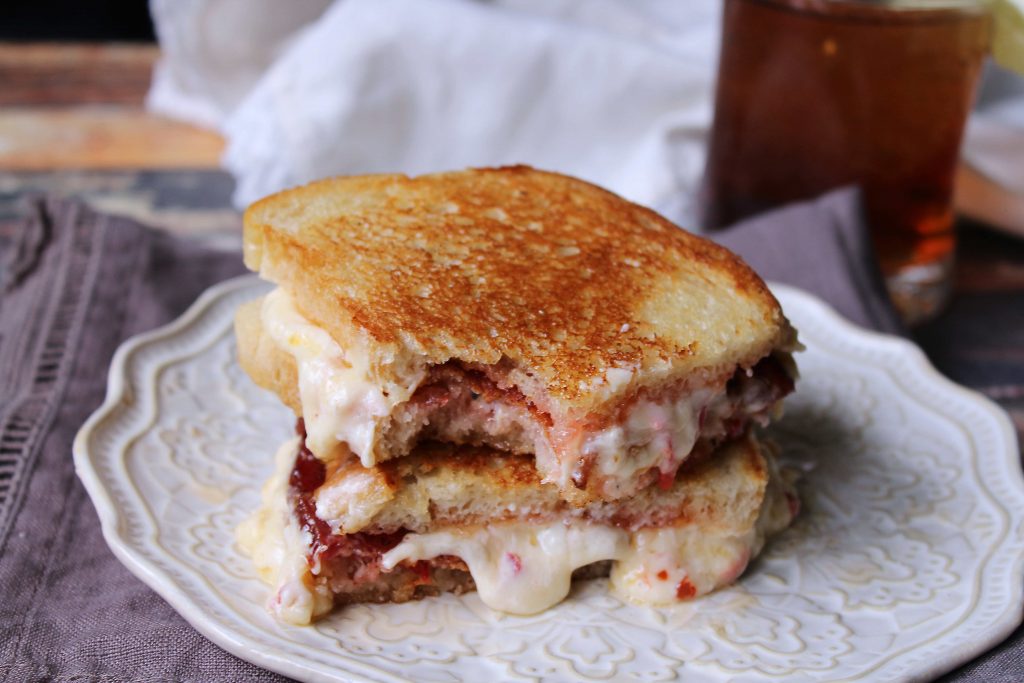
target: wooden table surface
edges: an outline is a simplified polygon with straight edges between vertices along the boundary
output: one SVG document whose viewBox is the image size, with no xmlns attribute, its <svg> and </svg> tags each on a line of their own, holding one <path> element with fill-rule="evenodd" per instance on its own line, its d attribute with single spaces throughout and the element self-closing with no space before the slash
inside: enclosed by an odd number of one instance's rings
<svg viewBox="0 0 1024 683">
<path fill-rule="evenodd" d="M 217 168 L 224 143 L 216 133 L 146 113 L 143 105 L 159 50 L 153 45 L 48 44 L 0 44 L 0 170 L 17 170 L 162 168 Z"/>
</svg>

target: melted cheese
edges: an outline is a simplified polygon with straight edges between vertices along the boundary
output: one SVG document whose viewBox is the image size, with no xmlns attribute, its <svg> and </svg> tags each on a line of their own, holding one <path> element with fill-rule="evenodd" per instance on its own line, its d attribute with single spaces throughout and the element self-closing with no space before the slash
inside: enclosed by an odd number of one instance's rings
<svg viewBox="0 0 1024 683">
<path fill-rule="evenodd" d="M 300 625 L 307 624 L 314 618 L 329 611 L 333 601 L 325 587 L 315 587 L 306 559 L 306 552 L 311 540 L 308 533 L 303 531 L 295 521 L 288 504 L 287 487 L 298 444 L 298 437 L 284 443 L 275 457 L 275 471 L 262 490 L 260 507 L 237 528 L 236 538 L 243 551 L 250 556 L 261 580 L 276 588 L 267 605 L 269 611 L 283 622 Z"/>
<path fill-rule="evenodd" d="M 735 530 L 707 529 L 697 525 L 642 529 L 632 535 L 629 551 L 612 566 L 611 583 L 613 592 L 630 602 L 649 605 L 667 605 L 682 599 L 702 595 L 736 580 L 762 549 L 767 538 L 784 529 L 793 521 L 799 505 L 795 490 L 779 473 L 774 458 L 768 457 L 769 480 L 756 523 L 747 531 L 738 534 Z"/>
<path fill-rule="evenodd" d="M 598 561 L 620 557 L 629 547 L 629 533 L 615 527 L 578 522 L 567 524 L 560 521 L 544 525 L 513 522 L 449 531 L 409 535 L 396 547 L 384 555 L 382 565 L 387 570 L 404 560 L 429 559 L 443 555 L 453 555 L 462 559 L 468 566 L 482 601 L 491 608 L 515 614 L 532 614 L 548 608 L 564 599 L 570 589 L 572 572 L 576 569 Z"/>
<path fill-rule="evenodd" d="M 619 596 L 633 603 L 656 605 L 667 605 L 679 600 L 705 594 L 736 579 L 746 567 L 750 559 L 761 548 L 757 543 L 757 534 L 753 529 L 744 534 L 715 533 L 693 525 L 642 530 L 633 534 L 629 551 L 614 565 L 611 575 L 612 590 Z"/>
<path fill-rule="evenodd" d="M 692 392 L 679 398 L 659 402 L 640 400 L 633 405 L 624 420 L 588 435 L 583 442 L 580 452 L 594 457 L 595 466 L 607 482 L 604 493 L 616 497 L 626 493 L 621 488 L 632 486 L 637 473 L 656 466 L 665 474 L 673 474 L 691 452 L 699 436 L 701 410 L 724 397 L 724 390 L 719 397 L 709 389 Z M 569 471 L 563 471 L 564 477 L 569 475 Z M 564 487 L 569 482 L 561 482 Z"/>
<path fill-rule="evenodd" d="M 377 469 L 362 468 L 353 461 L 341 465 L 341 469 L 333 475 L 330 485 L 321 486 L 314 494 L 317 516 L 329 524 L 333 533 L 349 534 L 357 532 L 367 525 L 395 496 L 395 489 L 387 483 L 387 478 Z"/>
<path fill-rule="evenodd" d="M 736 580 L 763 545 L 766 537 L 790 524 L 797 504 L 791 487 L 777 474 L 774 463 L 769 457 L 770 480 L 757 522 L 745 531 L 702 527 L 698 524 L 628 531 L 611 525 L 593 524 L 573 517 L 543 524 L 527 521 L 515 521 L 418 534 L 408 534 L 400 544 L 382 556 L 382 567 L 389 570 L 401 563 L 452 555 L 460 558 L 468 565 L 483 603 L 494 609 L 515 614 L 533 614 L 559 603 L 569 592 L 573 570 L 604 560 L 612 560 L 611 589 L 622 598 L 638 604 L 664 605 L 701 595 Z M 329 588 L 315 583 L 305 557 L 311 538 L 295 521 L 288 504 L 287 484 L 298 440 L 292 439 L 279 449 L 275 473 L 263 488 L 261 508 L 238 528 L 238 543 L 252 558 L 262 579 L 277 588 L 267 604 L 272 613 L 286 623 L 306 624 L 332 607 Z"/>
<path fill-rule="evenodd" d="M 384 555 L 382 565 L 387 570 L 404 561 L 428 560 L 443 555 L 455 555 L 467 563 L 482 601 L 493 609 L 516 614 L 534 614 L 557 604 L 568 594 L 573 570 L 601 560 L 614 560 L 610 586 L 619 597 L 638 604 L 664 605 L 702 595 L 736 580 L 764 544 L 765 530 L 761 523 L 744 533 L 707 529 L 696 525 L 627 531 L 617 527 L 569 520 L 540 525 L 527 522 L 508 522 L 465 529 L 408 535 L 399 545 Z M 773 527 L 781 520 L 773 519 Z"/>
<path fill-rule="evenodd" d="M 309 321 L 299 313 L 288 293 L 279 287 L 265 297 L 262 313 L 264 327 L 277 346 L 294 357 L 298 371 L 299 392 L 307 433 L 306 445 L 318 458 L 327 459 L 337 443 L 345 443 L 366 468 L 376 465 L 374 449 L 380 425 L 389 417 L 394 406 L 408 399 L 426 374 L 423 368 L 413 371 L 398 384 L 389 383 L 386 387 L 372 375 L 368 350 L 354 339 L 344 350 L 327 332 Z"/>
</svg>

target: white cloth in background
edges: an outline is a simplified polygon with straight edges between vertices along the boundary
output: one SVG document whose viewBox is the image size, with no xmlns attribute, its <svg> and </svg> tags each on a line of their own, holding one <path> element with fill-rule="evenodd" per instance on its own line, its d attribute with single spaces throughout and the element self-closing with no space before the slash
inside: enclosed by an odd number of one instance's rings
<svg viewBox="0 0 1024 683">
<path fill-rule="evenodd" d="M 232 0 L 189 0 L 183 3 L 153 0 L 154 16 L 166 57 L 157 73 L 149 104 L 157 111 L 218 127 L 228 139 L 224 163 L 237 179 L 236 204 L 240 207 L 272 191 L 331 174 L 401 171 L 412 174 L 473 166 L 524 163 L 581 176 L 664 212 L 684 224 L 703 166 L 704 139 L 710 122 L 720 6 L 716 0 L 339 0 L 303 28 L 300 21 L 282 21 L 281 3 Z M 233 37 L 227 44 L 216 44 L 228 26 Z M 259 36 L 258 47 L 243 39 L 246 34 Z M 305 8 L 312 16 L 315 2 L 308 0 Z"/>
<path fill-rule="evenodd" d="M 150 11 L 163 56 L 155 68 L 147 103 L 150 110 L 203 126 L 220 130 L 225 119 L 248 94 L 293 35 L 317 18 L 331 4 L 330 0 L 170 0 L 150 0 Z"/>
</svg>

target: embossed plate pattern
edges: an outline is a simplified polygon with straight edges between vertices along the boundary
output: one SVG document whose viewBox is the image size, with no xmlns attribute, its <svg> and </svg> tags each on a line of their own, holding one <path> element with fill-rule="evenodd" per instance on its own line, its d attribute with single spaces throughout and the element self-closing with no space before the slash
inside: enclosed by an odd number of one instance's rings
<svg viewBox="0 0 1024 683">
<path fill-rule="evenodd" d="M 270 470 L 274 446 L 288 435 L 292 419 L 273 397 L 253 386 L 236 364 L 230 324 L 236 306 L 266 290 L 254 277 L 244 277 L 214 287 L 174 324 L 129 341 L 118 352 L 111 367 L 107 400 L 82 429 L 75 442 L 75 465 L 99 512 L 106 539 L 118 557 L 207 637 L 237 656 L 287 675 L 308 681 L 669 680 L 685 674 L 687 681 L 756 680 L 904 680 L 942 673 L 1002 640 L 1021 620 L 1024 559 L 1024 491 L 1015 436 L 1004 412 L 989 401 L 940 377 L 912 344 L 856 329 L 810 295 L 782 286 L 773 287 L 808 348 L 799 358 L 803 376 L 782 420 L 771 429 L 790 465 L 805 470 L 800 486 L 805 508 L 795 525 L 769 545 L 736 586 L 668 610 L 631 607 L 607 595 L 603 580 L 583 584 L 561 606 L 534 617 L 512 617 L 491 612 L 474 596 L 446 597 L 401 605 L 351 607 L 307 629 L 275 624 L 262 607 L 268 593 L 234 543 L 234 528 L 257 503 L 259 486 Z"/>
</svg>

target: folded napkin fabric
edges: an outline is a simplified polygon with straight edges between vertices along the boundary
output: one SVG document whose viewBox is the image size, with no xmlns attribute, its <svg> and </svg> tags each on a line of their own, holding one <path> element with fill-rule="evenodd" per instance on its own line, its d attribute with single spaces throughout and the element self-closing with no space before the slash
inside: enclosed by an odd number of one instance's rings
<svg viewBox="0 0 1024 683">
<path fill-rule="evenodd" d="M 243 271 L 239 254 L 208 250 L 125 219 L 99 215 L 75 201 L 39 201 L 18 234 L 20 240 L 3 253 L 0 299 L 0 596 L 0 681 L 276 681 L 284 679 L 228 655 L 199 634 L 120 564 L 104 543 L 96 513 L 74 471 L 71 453 L 73 435 L 105 395 L 108 365 L 117 346 L 129 336 L 173 320 L 208 286 Z M 722 241 L 739 250 L 770 278 L 809 287 L 856 321 L 885 330 L 897 329 L 870 261 L 866 257 L 856 193 L 844 191 L 767 215 L 722 234 Z"/>
<path fill-rule="evenodd" d="M 711 237 L 741 256 L 766 280 L 787 283 L 813 293 L 828 302 L 844 317 L 864 327 L 886 333 L 904 335 L 906 330 L 889 299 L 883 279 L 874 259 L 870 238 L 863 219 L 859 191 L 849 188 L 835 191 L 815 200 L 794 204 L 748 220 Z"/>
<path fill-rule="evenodd" d="M 94 508 L 74 472 L 71 447 L 76 431 L 105 396 L 107 371 L 113 352 L 125 338 L 176 318 L 207 286 L 243 271 L 238 254 L 214 253 L 126 220 L 96 214 L 79 203 L 39 201 L 19 231 L 20 242 L 4 255 L 0 299 L 0 596 L 0 681 L 12 683 L 39 681 L 278 681 L 283 679 L 229 656 L 189 627 L 174 610 L 123 567 L 105 545 Z"/>
</svg>

